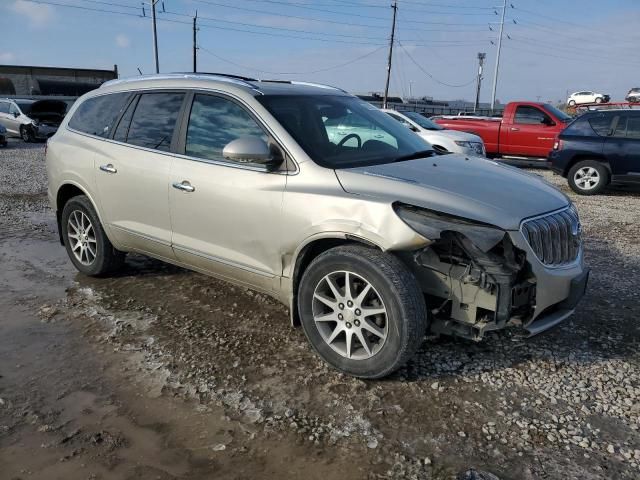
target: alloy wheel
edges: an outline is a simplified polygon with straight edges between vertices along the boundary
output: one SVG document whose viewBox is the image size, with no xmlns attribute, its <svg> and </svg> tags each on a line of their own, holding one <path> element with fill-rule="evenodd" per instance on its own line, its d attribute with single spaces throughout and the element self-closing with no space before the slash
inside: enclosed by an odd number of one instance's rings
<svg viewBox="0 0 640 480">
<path fill-rule="evenodd" d="M 387 338 L 389 325 L 387 310 L 382 298 L 372 285 L 364 277 L 349 271 L 337 271 L 324 276 L 318 283 L 314 291 L 312 311 L 315 324 L 322 338 L 332 349 L 343 357 L 354 360 L 365 360 L 377 354 L 382 348 Z"/>
<path fill-rule="evenodd" d="M 97 243 L 94 228 L 88 216 L 82 210 L 75 210 L 69 215 L 67 227 L 67 234 L 70 244 L 72 252 L 77 260 L 82 264 L 88 266 L 94 262 L 97 255 Z"/>
<path fill-rule="evenodd" d="M 574 182 L 580 189 L 585 190 L 591 190 L 597 186 L 600 182 L 600 174 L 595 168 L 591 167 L 582 167 L 575 172 L 574 177 Z"/>
</svg>

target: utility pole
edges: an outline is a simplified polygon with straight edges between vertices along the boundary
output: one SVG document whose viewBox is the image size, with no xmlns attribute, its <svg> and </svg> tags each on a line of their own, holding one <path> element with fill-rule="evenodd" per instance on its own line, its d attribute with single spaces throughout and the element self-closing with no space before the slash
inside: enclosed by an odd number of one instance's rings
<svg viewBox="0 0 640 480">
<path fill-rule="evenodd" d="M 501 46 L 503 34 L 505 17 L 507 4 L 507 0 L 503 0 L 500 26 L 499 33 L 497 50 L 493 82 L 491 102 L 491 111 L 493 112 L 495 108 L 495 104 L 497 84 L 499 65 L 501 50 Z"/>
<path fill-rule="evenodd" d="M 477 85 L 476 98 L 474 106 L 474 112 L 476 112 L 479 107 L 480 94 L 481 88 L 481 84 L 483 71 L 483 67 L 484 61 L 486 57 L 486 53 L 478 53 L 477 56 L 479 62 L 479 66 L 477 80 Z"/>
<path fill-rule="evenodd" d="M 153 35 L 153 47 L 155 62 L 155 67 L 156 73 L 159 73 L 159 69 L 158 48 L 157 39 L 156 16 L 156 5 L 159 0 L 150 0 L 151 4 L 152 13 Z"/>
<path fill-rule="evenodd" d="M 383 100 L 383 108 L 387 108 L 388 104 L 388 93 L 390 81 L 392 62 L 393 47 L 394 43 L 396 20 L 397 8 L 397 1 L 393 1 L 395 2 L 390 6 L 393 10 L 393 17 L 391 34 L 388 59 L 387 72 L 386 82 Z"/>
<path fill-rule="evenodd" d="M 197 71 L 197 23 L 196 25 L 197 19 L 197 9 L 194 17 L 193 20 L 193 72 L 196 73 Z"/>
</svg>

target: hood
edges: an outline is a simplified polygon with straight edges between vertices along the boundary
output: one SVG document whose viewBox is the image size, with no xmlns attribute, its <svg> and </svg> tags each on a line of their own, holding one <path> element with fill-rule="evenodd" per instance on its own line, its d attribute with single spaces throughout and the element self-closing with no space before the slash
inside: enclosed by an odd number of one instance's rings
<svg viewBox="0 0 640 480">
<path fill-rule="evenodd" d="M 28 115 L 31 119 L 42 120 L 48 119 L 51 120 L 57 119 L 61 122 L 66 112 L 67 108 L 66 102 L 58 100 L 39 100 L 30 105 L 30 109 Z"/>
<path fill-rule="evenodd" d="M 436 133 L 440 135 L 444 136 L 453 140 L 476 142 L 483 142 L 483 140 L 477 135 L 465 132 L 447 129 L 442 130 L 434 131 L 428 131 L 431 133 Z"/>
<path fill-rule="evenodd" d="M 381 165 L 336 170 L 336 174 L 345 191 L 354 194 L 365 195 L 408 204 L 493 225 L 506 230 L 518 230 L 523 219 L 563 208 L 570 203 L 565 195 L 536 175 L 526 173 L 516 168 L 478 157 L 467 157 L 455 154 Z"/>
</svg>

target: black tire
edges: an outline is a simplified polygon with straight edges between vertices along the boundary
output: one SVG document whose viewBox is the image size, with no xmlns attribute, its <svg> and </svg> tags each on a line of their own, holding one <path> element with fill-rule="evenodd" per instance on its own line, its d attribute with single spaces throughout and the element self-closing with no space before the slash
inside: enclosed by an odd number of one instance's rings
<svg viewBox="0 0 640 480">
<path fill-rule="evenodd" d="M 82 194 L 71 198 L 64 206 L 61 218 L 62 235 L 66 250 L 74 266 L 82 273 L 89 276 L 102 276 L 114 272 L 122 267 L 126 253 L 116 250 L 113 246 L 106 235 L 100 222 L 93 206 L 88 198 Z M 92 262 L 88 263 L 83 263 L 76 256 L 72 249 L 72 244 L 75 240 L 69 236 L 73 228 L 70 225 L 69 220 L 72 215 L 80 215 L 80 213 L 84 214 L 90 221 L 94 233 L 93 237 L 95 241 L 95 255 Z"/>
<path fill-rule="evenodd" d="M 572 166 L 567 175 L 568 183 L 571 189 L 576 193 L 582 195 L 595 195 L 602 192 L 610 182 L 610 175 L 608 170 L 604 164 L 595 160 L 585 160 L 579 162 Z M 576 174 L 583 169 L 594 169 L 597 173 L 598 183 L 588 188 L 586 188 L 577 183 Z"/>
<path fill-rule="evenodd" d="M 35 141 L 35 136 L 32 129 L 28 126 L 22 125 L 20 128 L 20 135 L 23 141 L 27 143 L 31 143 Z"/>
<path fill-rule="evenodd" d="M 424 338 L 427 327 L 427 312 L 423 294 L 414 276 L 398 258 L 388 253 L 358 245 L 346 245 L 333 248 L 323 253 L 313 260 L 303 274 L 298 291 L 298 307 L 304 332 L 309 341 L 320 357 L 337 370 L 356 377 L 371 379 L 387 376 L 403 365 L 412 357 Z M 327 275 L 347 270 L 370 283 L 374 295 L 379 296 L 387 312 L 384 321 L 387 331 L 385 340 L 377 347 L 378 351 L 368 358 L 358 359 L 350 358 L 335 351 L 323 337 L 314 318 L 313 305 L 316 289 Z M 356 345 L 360 345 L 360 353 L 365 351 L 359 340 Z M 356 318 L 354 325 L 359 325 Z M 349 322 L 342 325 L 348 327 Z"/>
</svg>

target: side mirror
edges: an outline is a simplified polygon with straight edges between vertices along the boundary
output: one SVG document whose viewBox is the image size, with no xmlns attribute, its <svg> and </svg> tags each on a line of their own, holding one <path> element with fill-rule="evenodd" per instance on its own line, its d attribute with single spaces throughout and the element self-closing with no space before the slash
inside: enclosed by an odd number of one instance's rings
<svg viewBox="0 0 640 480">
<path fill-rule="evenodd" d="M 544 117 L 544 118 L 541 123 L 547 126 L 553 126 L 557 124 L 552 120 L 552 119 L 548 117 Z"/>
<path fill-rule="evenodd" d="M 20 116 L 19 112 L 13 112 L 13 113 L 14 118 L 18 118 L 16 117 Z"/>
<path fill-rule="evenodd" d="M 283 159 L 273 155 L 267 143 L 259 137 L 253 136 L 245 136 L 236 139 L 227 144 L 224 148 L 222 154 L 225 159 L 240 163 L 259 165 L 263 166 L 269 171 L 274 170 L 282 163 Z"/>
</svg>

